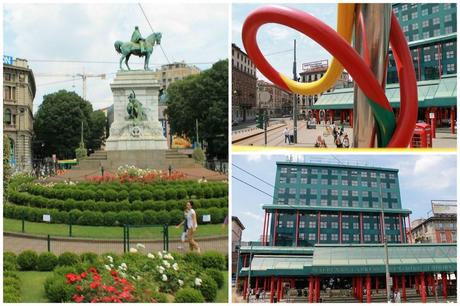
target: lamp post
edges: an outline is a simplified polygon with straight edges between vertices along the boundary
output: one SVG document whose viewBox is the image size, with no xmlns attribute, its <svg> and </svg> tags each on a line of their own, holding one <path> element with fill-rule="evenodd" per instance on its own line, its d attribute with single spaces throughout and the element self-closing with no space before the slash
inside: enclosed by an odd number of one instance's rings
<svg viewBox="0 0 460 306">
<path fill-rule="evenodd" d="M 383 196 L 381 182 L 380 184 L 380 196 L 381 212 L 383 235 L 383 240 L 385 255 L 385 261 L 384 259 L 385 265 L 386 289 L 387 297 L 387 302 L 391 304 L 391 297 L 390 293 L 392 282 L 389 271 L 389 260 L 388 247 L 387 240 L 385 232 L 386 232 L 384 210 L 382 196 Z"/>
<path fill-rule="evenodd" d="M 294 128 L 293 126 L 294 143 L 297 143 L 297 94 L 293 94 L 293 122 Z M 297 66 L 296 59 L 296 40 L 294 40 L 294 52 L 293 71 L 293 80 L 296 81 L 297 81 L 297 69 L 296 64 Z"/>
<path fill-rule="evenodd" d="M 251 289 L 251 275 L 252 257 L 252 250 L 253 246 L 251 243 L 251 247 L 249 255 L 249 263 L 248 280 L 248 286 L 247 303 L 251 302 L 250 301 Z"/>
</svg>

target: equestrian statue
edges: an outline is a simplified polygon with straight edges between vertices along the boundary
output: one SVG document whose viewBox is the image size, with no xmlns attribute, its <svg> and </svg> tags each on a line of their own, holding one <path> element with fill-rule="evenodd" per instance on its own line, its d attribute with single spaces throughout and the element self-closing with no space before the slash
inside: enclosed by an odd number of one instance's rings
<svg viewBox="0 0 460 306">
<path fill-rule="evenodd" d="M 120 59 L 120 70 L 123 70 L 122 65 L 123 60 L 125 60 L 125 64 L 129 70 L 131 70 L 128 64 L 129 59 L 131 55 L 135 55 L 141 57 L 145 57 L 144 70 L 149 70 L 148 66 L 150 57 L 153 51 L 153 46 L 161 44 L 161 40 L 162 34 L 159 32 L 155 32 L 150 35 L 146 38 L 143 38 L 139 30 L 138 26 L 135 26 L 135 29 L 129 42 L 116 41 L 114 44 L 115 49 L 118 53 L 122 55 Z"/>
</svg>

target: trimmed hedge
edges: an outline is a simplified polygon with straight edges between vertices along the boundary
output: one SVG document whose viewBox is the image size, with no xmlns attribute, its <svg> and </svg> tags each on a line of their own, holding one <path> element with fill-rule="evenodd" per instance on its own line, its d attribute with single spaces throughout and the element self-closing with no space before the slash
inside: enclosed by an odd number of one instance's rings
<svg viewBox="0 0 460 306">
<path fill-rule="evenodd" d="M 11 204 L 4 204 L 4 217 L 14 219 L 24 219 L 31 222 L 42 222 L 43 214 L 47 214 L 51 215 L 51 223 L 66 224 L 70 223 L 78 225 L 107 226 L 119 226 L 123 224 L 143 225 L 162 224 L 166 224 L 173 225 L 177 224 L 183 220 L 183 210 L 175 209 L 170 211 L 164 210 L 156 210 L 152 209 L 143 211 L 131 211 L 123 210 L 115 212 L 111 211 L 103 213 L 99 211 L 89 210 L 82 211 L 74 208 L 70 211 L 61 211 L 57 209 L 41 208 L 23 206 Z M 228 213 L 228 208 L 197 209 L 198 223 L 203 224 L 202 219 L 202 215 L 211 214 L 211 224 L 218 224 L 223 222 Z"/>
<path fill-rule="evenodd" d="M 205 270 L 205 274 L 206 274 L 213 278 L 217 285 L 219 289 L 223 287 L 225 279 L 223 273 L 217 269 L 213 268 L 210 268 Z"/>
<path fill-rule="evenodd" d="M 212 277 L 206 274 L 202 274 L 200 277 L 202 280 L 201 286 L 198 287 L 200 291 L 204 297 L 206 302 L 214 302 L 215 299 L 217 295 L 218 287 L 217 283 L 216 283 Z"/>
<path fill-rule="evenodd" d="M 3 278 L 3 302 L 6 303 L 21 303 L 20 283 L 21 285 L 20 280 L 18 276 L 15 272 L 11 271 L 9 271 L 4 273 Z"/>
<path fill-rule="evenodd" d="M 204 297 L 200 291 L 192 288 L 183 288 L 178 291 L 175 297 L 175 303 L 204 303 L 205 301 Z"/>
<path fill-rule="evenodd" d="M 36 252 L 31 250 L 26 250 L 22 252 L 21 252 L 17 258 L 17 263 L 19 267 L 20 270 L 25 271 L 35 270 L 37 266 L 38 258 L 38 256 Z"/>
<path fill-rule="evenodd" d="M 70 252 L 65 252 L 58 256 L 58 262 L 59 266 L 73 266 L 78 264 L 82 261 L 80 261 L 80 257 L 77 254 Z"/>
<path fill-rule="evenodd" d="M 52 271 L 58 264 L 58 258 L 55 254 L 48 252 L 43 252 L 45 253 L 41 253 L 38 257 L 37 264 L 37 269 L 40 271 Z"/>
</svg>

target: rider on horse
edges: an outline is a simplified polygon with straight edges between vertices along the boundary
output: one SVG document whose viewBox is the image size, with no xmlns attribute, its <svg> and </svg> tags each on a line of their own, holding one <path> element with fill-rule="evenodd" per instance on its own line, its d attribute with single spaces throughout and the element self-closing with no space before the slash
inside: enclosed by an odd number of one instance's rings
<svg viewBox="0 0 460 306">
<path fill-rule="evenodd" d="M 135 29 L 133 33 L 131 38 L 131 42 L 135 43 L 139 43 L 140 45 L 141 53 L 144 53 L 145 49 L 144 48 L 145 39 L 142 36 L 139 30 L 138 26 L 135 26 Z"/>
</svg>

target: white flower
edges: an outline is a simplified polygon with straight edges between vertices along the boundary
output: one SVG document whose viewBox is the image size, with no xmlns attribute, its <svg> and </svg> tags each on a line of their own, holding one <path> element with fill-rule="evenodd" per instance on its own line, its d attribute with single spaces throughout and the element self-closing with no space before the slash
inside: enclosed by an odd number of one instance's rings
<svg viewBox="0 0 460 306">
<path fill-rule="evenodd" d="M 157 271 L 158 269 L 159 273 L 162 273 L 160 274 L 164 273 L 165 269 L 163 266 L 157 266 Z"/>
<path fill-rule="evenodd" d="M 112 264 L 109 265 L 111 266 L 109 267 L 114 268 L 114 265 Z"/>
<path fill-rule="evenodd" d="M 195 278 L 195 285 L 197 286 L 201 286 L 202 282 L 203 281 L 199 278 Z"/>
<path fill-rule="evenodd" d="M 165 260 L 163 260 L 163 264 L 166 268 L 170 268 L 171 266 L 169 262 Z"/>
<path fill-rule="evenodd" d="M 139 243 L 136 245 L 137 249 L 141 249 L 139 248 L 145 249 L 145 245 L 140 243 Z"/>
<path fill-rule="evenodd" d="M 183 281 L 179 279 L 178 281 L 179 285 L 179 286 L 183 286 L 184 282 Z"/>
<path fill-rule="evenodd" d="M 135 248 L 130 248 L 129 252 L 130 250 L 130 253 L 136 253 L 139 251 Z"/>
<path fill-rule="evenodd" d="M 167 281 L 168 278 L 167 277 L 164 273 L 162 276 L 162 280 L 165 281 Z"/>
<path fill-rule="evenodd" d="M 179 269 L 177 262 L 176 264 L 175 262 L 172 266 L 175 271 L 178 271 Z"/>
<path fill-rule="evenodd" d="M 137 280 L 142 280 L 142 278 L 139 274 L 137 277 Z"/>
<path fill-rule="evenodd" d="M 163 257 L 163 255 L 161 251 L 160 252 L 159 250 L 158 255 L 161 260 Z"/>
<path fill-rule="evenodd" d="M 107 258 L 112 264 L 113 262 L 113 257 L 111 256 L 107 256 Z"/>
<path fill-rule="evenodd" d="M 154 259 L 155 257 L 152 253 L 148 253 L 147 256 L 149 258 Z"/>
<path fill-rule="evenodd" d="M 111 267 L 109 265 L 105 265 L 105 268 L 109 271 L 111 271 Z"/>
<path fill-rule="evenodd" d="M 126 264 L 127 263 L 121 263 L 121 266 L 120 264 L 119 269 L 124 270 L 126 271 L 128 268 Z"/>
<path fill-rule="evenodd" d="M 122 278 L 126 278 L 127 276 L 127 274 L 123 272 L 119 272 L 119 273 Z"/>
</svg>

